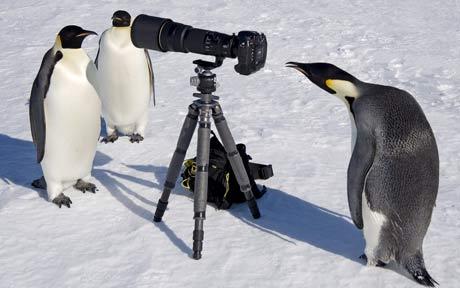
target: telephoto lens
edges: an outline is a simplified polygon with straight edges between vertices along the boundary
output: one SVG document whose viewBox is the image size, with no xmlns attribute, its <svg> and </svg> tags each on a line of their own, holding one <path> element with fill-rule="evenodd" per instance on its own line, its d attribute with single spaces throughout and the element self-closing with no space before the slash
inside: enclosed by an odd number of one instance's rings
<svg viewBox="0 0 460 288">
<path fill-rule="evenodd" d="M 175 22 L 170 19 L 151 16 L 142 14 L 136 17 L 133 23 L 131 31 L 131 38 L 133 43 L 136 47 L 154 50 L 164 52 L 172 52 L 193 53 L 213 56 L 223 58 L 238 58 L 238 63 L 234 69 L 239 73 L 245 75 L 251 74 L 261 69 L 265 63 L 267 51 L 267 43 L 265 35 L 252 31 L 240 31 L 237 36 L 206 30 L 194 28 L 191 26 Z"/>
<path fill-rule="evenodd" d="M 134 20 L 131 34 L 133 44 L 138 47 L 165 52 L 181 52 L 186 53 L 190 52 L 199 54 L 216 56 L 218 57 L 233 58 L 237 57 L 236 53 L 232 53 L 234 36 L 207 30 L 193 28 L 192 26 L 177 23 L 169 19 L 145 15 L 140 15 Z"/>
</svg>

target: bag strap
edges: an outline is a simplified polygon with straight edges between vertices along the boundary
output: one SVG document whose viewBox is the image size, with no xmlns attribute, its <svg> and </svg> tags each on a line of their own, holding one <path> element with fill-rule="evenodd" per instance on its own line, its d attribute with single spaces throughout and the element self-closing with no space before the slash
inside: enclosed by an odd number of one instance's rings
<svg viewBox="0 0 460 288">
<path fill-rule="evenodd" d="M 273 176 L 274 176 L 273 169 L 271 164 L 267 165 L 256 163 L 249 162 L 249 168 L 251 172 L 251 173 L 255 180 L 259 180 L 257 179 L 264 180 L 268 179 Z"/>
</svg>

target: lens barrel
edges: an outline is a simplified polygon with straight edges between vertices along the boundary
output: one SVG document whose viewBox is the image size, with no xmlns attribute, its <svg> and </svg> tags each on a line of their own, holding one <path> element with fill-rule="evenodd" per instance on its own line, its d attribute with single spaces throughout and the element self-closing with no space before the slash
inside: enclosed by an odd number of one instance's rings
<svg viewBox="0 0 460 288">
<path fill-rule="evenodd" d="M 170 19 L 156 17 L 142 14 L 136 17 L 132 25 L 131 34 L 132 42 L 136 47 L 150 49 L 165 52 L 169 51 L 186 53 L 190 52 L 199 54 L 230 58 L 236 58 L 236 51 L 234 51 L 235 42 L 235 36 L 212 31 L 194 28 L 191 26 L 175 22 Z"/>
<path fill-rule="evenodd" d="M 167 50 L 162 49 L 160 45 L 160 37 L 161 29 L 165 23 L 170 22 L 174 22 L 170 19 L 162 18 L 145 15 L 138 15 L 133 22 L 131 32 L 131 38 L 132 42 L 136 47 L 141 48 L 149 49 L 158 51 L 167 52 Z"/>
<path fill-rule="evenodd" d="M 186 37 L 184 39 L 184 45 L 188 52 L 219 57 L 232 58 L 236 58 L 236 40 L 234 35 L 231 36 L 223 33 L 200 29 L 192 28 L 187 31 Z"/>
<path fill-rule="evenodd" d="M 163 25 L 160 30 L 159 39 L 159 45 L 162 49 L 163 52 L 169 51 L 174 52 L 181 52 L 185 53 L 189 52 L 186 47 L 185 40 L 189 30 L 193 27 L 179 23 L 171 21 L 166 21 Z"/>
</svg>

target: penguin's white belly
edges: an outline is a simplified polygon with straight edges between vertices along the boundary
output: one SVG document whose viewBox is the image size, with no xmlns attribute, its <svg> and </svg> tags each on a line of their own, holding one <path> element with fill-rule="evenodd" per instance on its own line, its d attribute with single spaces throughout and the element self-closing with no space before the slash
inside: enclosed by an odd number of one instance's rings
<svg viewBox="0 0 460 288">
<path fill-rule="evenodd" d="M 365 253 L 368 259 L 368 264 L 373 265 L 372 261 L 374 261 L 375 249 L 379 247 L 379 244 L 381 232 L 383 226 L 387 220 L 387 217 L 384 215 L 375 211 L 372 211 L 369 205 L 368 201 L 364 192 L 362 194 L 362 208 L 363 228 L 363 232 L 366 243 Z"/>
<path fill-rule="evenodd" d="M 58 62 L 54 70 L 45 102 L 46 137 L 44 158 L 41 163 L 45 179 L 61 182 L 71 182 L 90 175 L 100 132 L 100 123 L 101 103 L 95 88 L 88 82 L 85 72 L 79 73 L 71 73 Z"/>
<path fill-rule="evenodd" d="M 147 109 L 150 100 L 151 88 L 149 70 L 146 56 L 143 49 L 139 49 L 131 45 L 119 46 L 106 39 L 101 42 L 100 52 L 98 60 L 98 76 L 100 91 L 100 95 L 103 105 L 103 112 L 104 116 L 112 125 L 119 126 L 133 125 L 143 116 Z"/>
</svg>

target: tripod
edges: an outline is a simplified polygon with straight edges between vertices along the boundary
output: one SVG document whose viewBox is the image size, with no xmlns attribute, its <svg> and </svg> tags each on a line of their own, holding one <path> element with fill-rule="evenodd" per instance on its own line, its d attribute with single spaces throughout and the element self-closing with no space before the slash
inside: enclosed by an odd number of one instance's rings
<svg viewBox="0 0 460 288">
<path fill-rule="evenodd" d="M 210 71 L 222 65 L 223 58 L 216 57 L 216 62 L 209 62 L 201 60 L 192 61 L 198 66 L 194 69 L 198 76 L 191 77 L 190 81 L 192 86 L 196 86 L 199 93 L 194 93 L 193 96 L 199 98 L 191 104 L 180 133 L 176 148 L 169 166 L 162 194 L 157 206 L 154 217 L 154 222 L 161 222 L 163 216 L 168 204 L 168 200 L 178 178 L 188 148 L 197 125 L 199 122 L 196 163 L 197 167 L 195 179 L 194 196 L 194 213 L 195 227 L 193 233 L 193 258 L 197 260 L 201 258 L 204 234 L 203 225 L 206 213 L 208 182 L 208 172 L 210 145 L 211 117 L 213 118 L 216 127 L 241 190 L 245 196 L 252 216 L 256 219 L 260 217 L 260 213 L 252 191 L 248 176 L 224 116 L 217 96 L 211 94 L 216 91 L 216 75 Z"/>
</svg>

